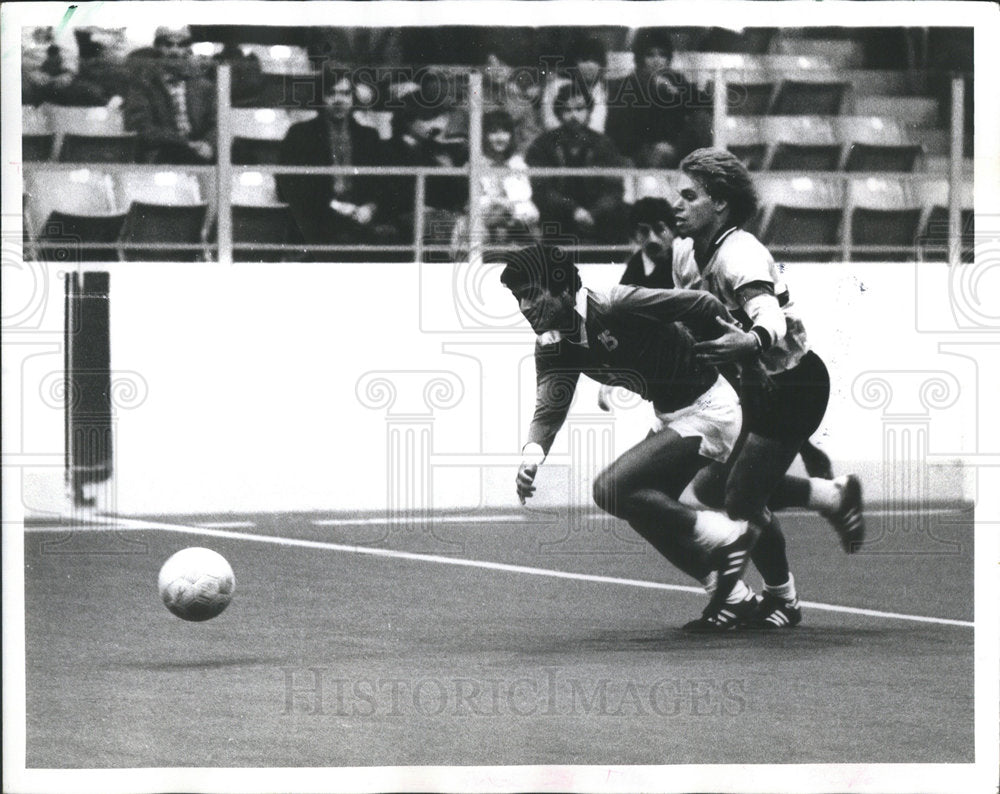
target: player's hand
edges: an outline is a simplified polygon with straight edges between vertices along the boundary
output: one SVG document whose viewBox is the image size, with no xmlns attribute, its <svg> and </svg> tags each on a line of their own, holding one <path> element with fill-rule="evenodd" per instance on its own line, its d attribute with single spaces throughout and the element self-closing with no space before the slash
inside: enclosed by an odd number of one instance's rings
<svg viewBox="0 0 1000 794">
<path fill-rule="evenodd" d="M 522 506 L 534 493 L 536 488 L 533 484 L 538 468 L 538 464 L 532 463 L 522 463 L 519 468 L 516 479 L 516 485 L 518 497 Z"/>
<path fill-rule="evenodd" d="M 695 343 L 693 349 L 697 363 L 716 366 L 744 359 L 755 354 L 758 348 L 756 335 L 745 331 L 734 321 L 730 321 L 718 316 L 716 321 L 725 331 L 722 335 L 712 340 Z"/>
<path fill-rule="evenodd" d="M 597 402 L 600 409 L 606 412 L 610 412 L 612 408 L 610 401 L 612 386 L 606 384 L 602 384 L 599 391 Z"/>
</svg>

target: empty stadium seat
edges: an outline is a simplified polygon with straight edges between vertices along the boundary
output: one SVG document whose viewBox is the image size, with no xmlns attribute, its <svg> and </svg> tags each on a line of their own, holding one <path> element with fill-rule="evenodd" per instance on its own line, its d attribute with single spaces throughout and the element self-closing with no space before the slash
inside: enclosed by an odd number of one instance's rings
<svg viewBox="0 0 1000 794">
<path fill-rule="evenodd" d="M 232 205 L 257 206 L 267 206 L 280 203 L 277 196 L 275 177 L 271 174 L 252 171 L 248 171 L 232 175 L 231 200 Z"/>
<path fill-rule="evenodd" d="M 832 82 L 784 80 L 780 85 L 769 112 L 773 115 L 839 115 L 848 86 L 846 82 Z"/>
<path fill-rule="evenodd" d="M 172 244 L 198 244 L 203 242 L 203 234 L 208 208 L 206 204 L 175 205 L 154 204 L 133 200 L 126 214 L 119 239 L 120 249 L 119 256 L 124 261 L 195 261 L 205 258 L 204 247 L 183 249 L 167 247 Z M 129 247 L 134 243 L 159 243 L 163 248 L 143 249 Z"/>
<path fill-rule="evenodd" d="M 75 261 L 88 262 L 110 262 L 117 260 L 117 250 L 114 245 L 120 234 L 125 217 L 124 213 L 115 213 L 104 215 L 84 215 L 65 213 L 56 210 L 51 213 L 37 236 L 37 251 L 40 258 L 46 261 L 71 263 Z M 108 243 L 106 248 L 82 248 L 75 243 Z"/>
<path fill-rule="evenodd" d="M 36 167 L 26 172 L 24 177 L 25 217 L 25 226 L 33 236 L 37 236 L 45 223 L 54 211 L 69 215 L 97 216 L 114 214 L 117 210 L 112 180 L 109 175 L 92 169 L 64 170 L 48 170 Z"/>
<path fill-rule="evenodd" d="M 774 95 L 775 85 L 773 81 L 764 80 L 759 82 L 743 81 L 727 82 L 727 102 L 728 112 L 733 115 L 761 116 L 767 113 L 771 105 Z"/>
<path fill-rule="evenodd" d="M 775 249 L 776 254 L 788 259 L 827 260 L 834 258 L 840 246 L 840 229 L 843 218 L 843 189 L 839 182 L 806 177 L 784 178 L 774 177 L 758 178 L 758 188 L 764 208 L 760 231 L 761 241 Z"/>
<path fill-rule="evenodd" d="M 156 172 L 146 171 L 127 172 L 116 174 L 115 179 L 116 193 L 118 206 L 127 209 L 132 202 L 137 201 L 165 205 L 190 205 L 203 203 L 203 193 L 199 180 L 194 174 L 165 170 Z"/>
<path fill-rule="evenodd" d="M 281 108 L 234 108 L 230 114 L 230 125 L 233 136 L 256 139 L 282 140 L 295 119 L 288 112 Z"/>
<path fill-rule="evenodd" d="M 767 169 L 775 171 L 786 170 L 806 171 L 813 170 L 829 171 L 837 170 L 841 157 L 841 147 L 836 144 L 803 144 L 784 142 L 779 142 L 774 148 L 770 158 L 766 164 Z"/>
<path fill-rule="evenodd" d="M 908 137 L 903 125 L 896 120 L 889 117 L 877 116 L 840 116 L 831 120 L 836 133 L 837 140 L 845 144 L 855 143 L 878 144 L 902 144 L 911 142 Z"/>
<path fill-rule="evenodd" d="M 84 135 L 68 133 L 63 137 L 58 159 L 62 162 L 95 163 L 113 162 L 128 163 L 137 162 L 139 151 L 138 137 L 134 134 L 118 135 Z"/>
<path fill-rule="evenodd" d="M 49 120 L 48 115 L 44 108 L 24 104 L 21 108 L 21 129 L 23 135 L 30 135 L 47 134 L 52 132 Z"/>
<path fill-rule="evenodd" d="M 848 194 L 851 222 L 851 244 L 854 258 L 881 261 L 901 261 L 913 258 L 922 215 L 920 201 L 909 181 L 889 178 L 870 178 L 851 180 Z M 887 246 L 893 246 L 899 250 L 881 250 Z M 866 246 L 873 247 L 865 251 Z"/>
<path fill-rule="evenodd" d="M 854 114 L 859 115 L 868 115 L 892 118 L 901 123 L 916 126 L 937 126 L 940 120 L 938 101 L 934 98 L 915 96 L 901 96 L 870 95 L 868 96 L 856 96 L 854 102 Z"/>
<path fill-rule="evenodd" d="M 126 133 L 123 116 L 120 109 L 101 106 L 82 107 L 54 105 L 44 105 L 48 116 L 51 130 L 60 135 L 67 134 L 90 135 L 120 135 Z"/>
<path fill-rule="evenodd" d="M 844 167 L 848 171 L 875 171 L 912 172 L 923 152 L 922 146 L 918 144 L 877 144 L 851 143 Z"/>
<path fill-rule="evenodd" d="M 262 77 L 261 89 L 255 96 L 233 100 L 233 106 L 255 108 L 283 108 L 287 109 L 304 108 L 316 108 L 320 101 L 320 86 L 317 74 L 285 74 L 265 73 Z"/>
<path fill-rule="evenodd" d="M 931 261 L 947 261 L 949 252 L 949 206 L 950 200 L 948 179 L 921 180 L 917 186 L 919 200 L 924 210 L 924 219 L 921 225 L 920 240 L 921 255 L 923 259 Z M 975 240 L 973 180 L 963 180 L 960 186 L 960 229 L 963 261 L 971 261 Z"/>
<path fill-rule="evenodd" d="M 22 161 L 27 162 L 31 162 L 46 161 L 50 159 L 54 148 L 54 135 L 50 133 L 42 134 L 22 134 Z"/>
<path fill-rule="evenodd" d="M 314 68 L 310 62 L 305 48 L 297 46 L 279 45 L 245 44 L 240 46 L 245 54 L 256 56 L 260 63 L 263 72 L 271 74 L 300 74 L 312 72 Z"/>
<path fill-rule="evenodd" d="M 780 33 L 772 41 L 770 46 L 771 52 L 782 55 L 807 56 L 821 59 L 834 68 L 847 69 L 860 67 L 864 59 L 863 47 L 860 41 L 845 39 L 818 39 L 798 37 Z"/>
<path fill-rule="evenodd" d="M 280 163 L 282 141 L 278 140 L 238 137 L 234 137 L 232 141 L 231 155 L 232 163 L 238 165 L 264 165 Z"/>
<path fill-rule="evenodd" d="M 286 244 L 291 243 L 294 226 L 287 204 L 275 204 L 267 206 L 253 206 L 233 205 L 232 210 L 232 235 L 234 244 L 243 243 L 272 244 Z M 268 262 L 279 261 L 288 254 L 281 251 L 246 248 L 234 248 L 233 257 L 235 261 L 249 261 Z"/>
<path fill-rule="evenodd" d="M 754 143 L 750 144 L 728 144 L 727 149 L 740 160 L 748 170 L 757 171 L 763 168 L 768 154 L 768 148 L 766 144 L 762 143 Z"/>
</svg>

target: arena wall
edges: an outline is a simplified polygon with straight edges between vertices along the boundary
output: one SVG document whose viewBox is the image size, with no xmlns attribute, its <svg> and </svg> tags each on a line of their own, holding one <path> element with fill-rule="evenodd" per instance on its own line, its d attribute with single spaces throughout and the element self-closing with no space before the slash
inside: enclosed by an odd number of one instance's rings
<svg viewBox="0 0 1000 794">
<path fill-rule="evenodd" d="M 115 474 L 99 497 L 105 507 L 127 514 L 241 513 L 247 511 L 415 511 L 517 506 L 512 483 L 533 403 L 532 336 L 498 281 L 496 268 L 480 264 L 282 265 L 143 264 L 111 267 L 111 352 Z M 976 356 L 947 341 L 961 339 L 968 298 L 943 265 L 924 263 L 791 264 L 786 275 L 815 345 L 833 373 L 834 389 L 826 420 L 815 438 L 842 473 L 853 469 L 863 477 L 870 503 L 955 501 L 976 496 L 959 460 L 975 450 L 979 403 Z M 57 269 L 21 273 L 34 281 L 36 326 L 32 343 L 4 367 L 21 371 L 21 405 L 4 406 L 24 417 L 7 446 L 22 453 L 22 500 L 28 513 L 64 510 L 61 380 L 62 286 Z M 535 507 L 589 503 L 593 473 L 645 434 L 649 408 L 618 392 L 613 415 L 596 407 L 596 385 L 584 378 L 568 422 L 539 478 Z M 582 267 L 584 282 L 595 287 L 617 282 L 621 267 Z"/>
</svg>

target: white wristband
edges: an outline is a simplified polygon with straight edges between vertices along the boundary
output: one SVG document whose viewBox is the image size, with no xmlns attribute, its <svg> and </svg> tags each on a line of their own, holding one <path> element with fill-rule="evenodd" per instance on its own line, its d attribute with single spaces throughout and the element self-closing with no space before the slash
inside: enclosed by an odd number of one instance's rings
<svg viewBox="0 0 1000 794">
<path fill-rule="evenodd" d="M 522 462 L 527 465 L 541 465 L 546 455 L 540 445 L 534 442 L 529 442 L 522 448 Z"/>
</svg>

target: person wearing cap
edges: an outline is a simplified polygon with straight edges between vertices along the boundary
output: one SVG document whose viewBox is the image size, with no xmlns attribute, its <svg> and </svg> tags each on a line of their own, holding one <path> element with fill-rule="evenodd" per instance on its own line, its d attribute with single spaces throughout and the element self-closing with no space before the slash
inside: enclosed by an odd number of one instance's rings
<svg viewBox="0 0 1000 794">
<path fill-rule="evenodd" d="M 138 134 L 142 157 L 146 162 L 176 164 L 203 164 L 215 161 L 216 108 L 214 83 L 202 76 L 192 57 L 190 29 L 186 28 L 158 27 L 154 37 L 153 58 L 134 58 L 136 68 L 123 104 L 124 123 L 127 130 Z"/>
<path fill-rule="evenodd" d="M 638 167 L 661 168 L 674 168 L 688 152 L 711 143 L 711 102 L 680 74 L 670 68 L 673 46 L 669 31 L 661 28 L 645 28 L 638 31 L 633 43 L 634 71 L 624 79 L 610 84 L 608 90 L 609 111 L 605 130 L 622 153 L 632 159 Z"/>
<path fill-rule="evenodd" d="M 720 511 L 693 509 L 681 501 L 687 484 L 707 464 L 727 461 L 741 430 L 742 419 L 738 396 L 716 367 L 697 362 L 692 352 L 697 341 L 716 338 L 723 331 L 720 322 L 730 317 L 720 301 L 709 293 L 690 290 L 660 290 L 618 285 L 605 292 L 584 288 L 575 265 L 564 251 L 544 241 L 507 253 L 500 280 L 511 292 L 535 334 L 536 403 L 514 484 L 522 505 L 536 492 L 535 478 L 568 415 L 581 373 L 600 383 L 624 387 L 652 403 L 656 421 L 650 434 L 598 475 L 592 488 L 599 508 L 626 521 L 670 562 L 700 581 L 712 595 L 703 616 L 685 625 L 692 632 L 732 631 L 753 615 L 757 600 L 742 578 L 754 534 L 745 521 L 732 520 Z"/>
</svg>

